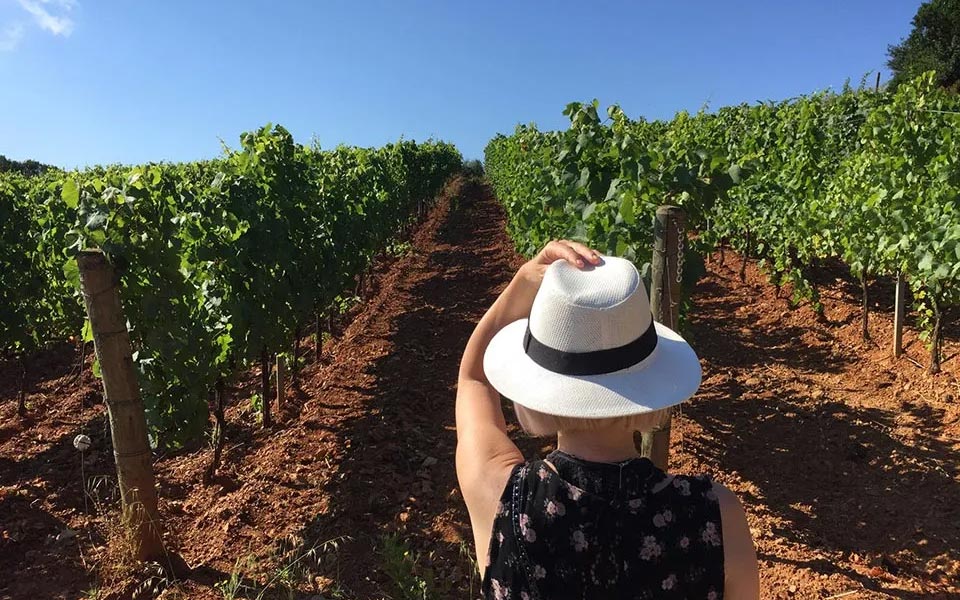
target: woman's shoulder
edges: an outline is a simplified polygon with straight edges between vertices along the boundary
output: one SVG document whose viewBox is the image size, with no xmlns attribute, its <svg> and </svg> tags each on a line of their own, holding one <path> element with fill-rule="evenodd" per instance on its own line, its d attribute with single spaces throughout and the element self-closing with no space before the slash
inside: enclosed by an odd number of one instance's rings
<svg viewBox="0 0 960 600">
<path fill-rule="evenodd" d="M 721 485 L 717 483 L 707 474 L 691 474 L 665 473 L 661 471 L 659 481 L 650 487 L 651 496 L 658 498 L 661 502 L 693 504 L 705 506 L 714 510 L 719 510 L 719 501 Z"/>
</svg>

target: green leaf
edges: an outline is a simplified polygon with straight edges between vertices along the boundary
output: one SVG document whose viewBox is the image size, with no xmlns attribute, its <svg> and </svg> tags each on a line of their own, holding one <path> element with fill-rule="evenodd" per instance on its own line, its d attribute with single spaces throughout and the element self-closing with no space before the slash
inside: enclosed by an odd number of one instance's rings
<svg viewBox="0 0 960 600">
<path fill-rule="evenodd" d="M 616 179 L 612 180 L 604 200 L 605 202 L 609 201 L 615 197 L 619 191 L 620 179 Z"/>
<path fill-rule="evenodd" d="M 577 186 L 578 188 L 582 188 L 586 187 L 589 183 L 590 177 L 590 169 L 587 167 L 583 167 L 581 171 L 580 177 Z"/>
<path fill-rule="evenodd" d="M 79 205 L 79 189 L 76 182 L 72 179 L 65 179 L 61 191 L 61 199 L 66 203 L 69 208 L 74 209 Z"/>
<path fill-rule="evenodd" d="M 101 211 L 96 211 L 88 217 L 85 225 L 87 229 L 94 230 L 103 230 L 108 220 L 108 215 Z"/>
<path fill-rule="evenodd" d="M 77 261 L 74 257 L 66 261 L 63 266 L 62 269 L 64 276 L 69 285 L 78 291 L 80 288 L 80 280 L 79 269 Z"/>
<path fill-rule="evenodd" d="M 636 217 L 634 211 L 634 194 L 628 194 L 624 193 L 620 206 L 620 214 L 624 222 L 630 225 L 634 225 L 636 221 Z"/>
<path fill-rule="evenodd" d="M 742 170 L 740 166 L 736 164 L 730 166 L 727 172 L 734 184 L 740 184 L 742 177 Z"/>
</svg>

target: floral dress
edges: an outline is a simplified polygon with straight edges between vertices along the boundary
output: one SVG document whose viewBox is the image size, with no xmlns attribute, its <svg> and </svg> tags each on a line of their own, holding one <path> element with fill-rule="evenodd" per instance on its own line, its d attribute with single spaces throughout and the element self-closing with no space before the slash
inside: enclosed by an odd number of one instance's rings
<svg viewBox="0 0 960 600">
<path fill-rule="evenodd" d="M 556 450 L 546 458 L 556 471 L 539 459 L 516 466 L 501 498 L 494 523 L 482 588 L 483 598 L 497 600 L 639 599 L 722 599 L 724 586 L 722 534 L 719 504 L 709 478 L 671 476 L 656 468 L 648 459 L 640 458 L 616 464 L 588 462 Z"/>
</svg>

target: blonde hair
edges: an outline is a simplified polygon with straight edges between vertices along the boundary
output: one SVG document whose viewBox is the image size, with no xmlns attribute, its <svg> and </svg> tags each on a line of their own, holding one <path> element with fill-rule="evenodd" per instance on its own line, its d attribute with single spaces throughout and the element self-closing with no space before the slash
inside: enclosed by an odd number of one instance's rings
<svg viewBox="0 0 960 600">
<path fill-rule="evenodd" d="M 547 437 L 555 435 L 559 432 L 580 431 L 600 431 L 613 428 L 647 432 L 660 428 L 668 422 L 672 413 L 672 407 L 665 408 L 643 413 L 621 417 L 593 418 L 569 417 L 546 414 L 514 403 L 514 409 L 521 427 L 529 435 L 537 437 Z"/>
</svg>

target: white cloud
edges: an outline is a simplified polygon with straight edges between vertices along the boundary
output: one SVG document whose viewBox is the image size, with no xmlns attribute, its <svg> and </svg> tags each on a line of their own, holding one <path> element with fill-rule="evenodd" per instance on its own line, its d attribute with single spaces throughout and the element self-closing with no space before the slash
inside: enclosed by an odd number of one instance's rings
<svg viewBox="0 0 960 600">
<path fill-rule="evenodd" d="M 62 36 L 70 36 L 75 22 L 63 12 L 70 12 L 76 5 L 75 0 L 17 0 L 21 7 L 32 15 L 36 23 L 43 29 L 55 35 Z"/>
<path fill-rule="evenodd" d="M 0 52 L 9 52 L 15 50 L 23 38 L 25 31 L 23 24 L 19 23 L 15 23 L 4 28 L 0 33 Z"/>
</svg>

